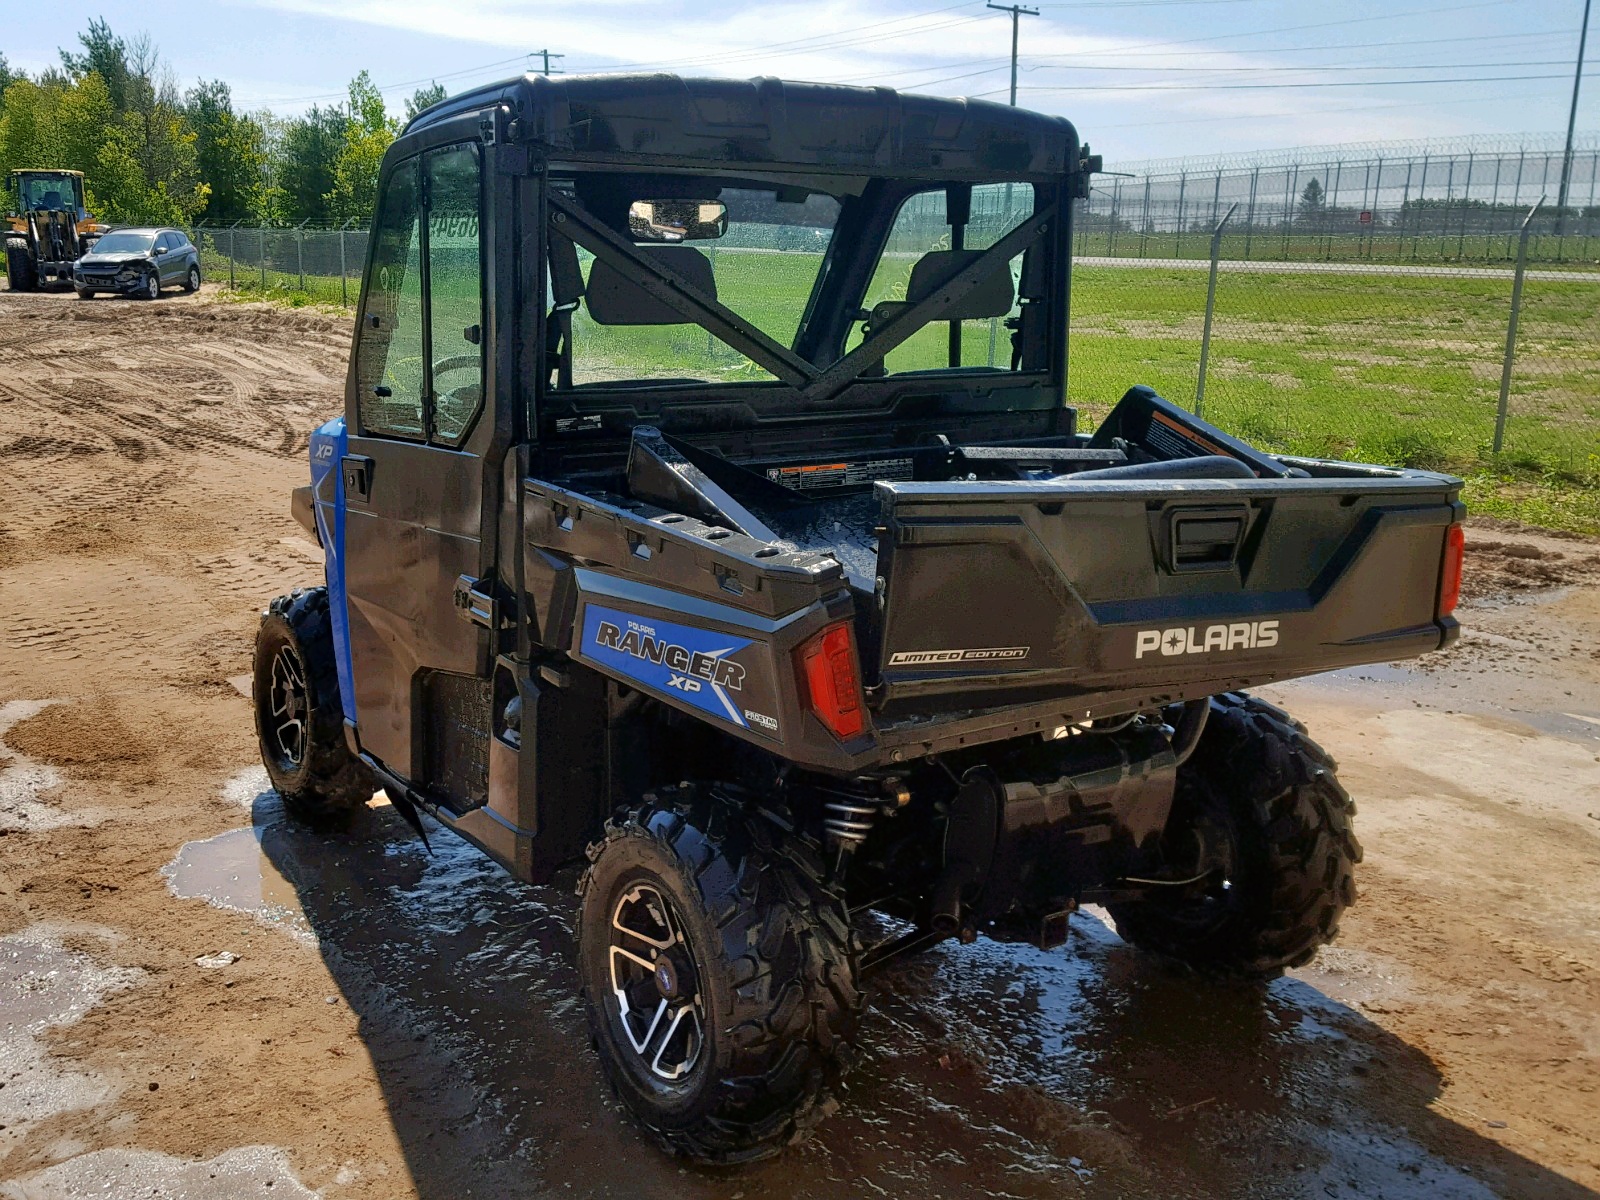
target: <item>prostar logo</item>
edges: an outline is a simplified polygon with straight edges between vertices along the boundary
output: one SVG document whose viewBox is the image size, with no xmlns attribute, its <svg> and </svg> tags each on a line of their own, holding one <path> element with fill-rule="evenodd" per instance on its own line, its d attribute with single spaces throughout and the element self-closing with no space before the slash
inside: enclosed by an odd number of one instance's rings
<svg viewBox="0 0 1600 1200">
<path fill-rule="evenodd" d="M 1220 650 L 1263 649 L 1276 646 L 1279 640 L 1278 619 L 1220 624 L 1197 628 L 1192 626 L 1139 630 L 1136 635 L 1136 660 L 1158 649 L 1163 656 L 1202 654 Z"/>
</svg>

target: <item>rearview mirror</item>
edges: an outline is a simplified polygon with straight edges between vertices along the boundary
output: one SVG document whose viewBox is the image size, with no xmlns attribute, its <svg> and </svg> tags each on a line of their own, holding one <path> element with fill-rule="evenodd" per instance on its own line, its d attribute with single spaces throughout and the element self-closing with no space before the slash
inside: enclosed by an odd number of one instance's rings
<svg viewBox="0 0 1600 1200">
<path fill-rule="evenodd" d="M 720 201 L 673 200 L 638 200 L 630 205 L 628 220 L 630 236 L 637 241 L 660 242 L 675 242 L 721 238 L 726 233 L 728 222 L 726 206 Z"/>
</svg>

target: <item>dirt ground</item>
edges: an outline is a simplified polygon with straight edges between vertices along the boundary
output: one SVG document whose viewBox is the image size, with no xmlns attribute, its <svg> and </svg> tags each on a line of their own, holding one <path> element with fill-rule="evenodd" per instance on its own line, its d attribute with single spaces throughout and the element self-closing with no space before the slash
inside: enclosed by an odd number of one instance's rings
<svg viewBox="0 0 1600 1200">
<path fill-rule="evenodd" d="M 584 1036 L 568 959 L 573 901 L 564 890 L 525 888 L 443 833 L 430 856 L 386 807 L 349 835 L 320 839 L 287 822 L 257 763 L 242 684 L 259 609 L 272 594 L 320 577 L 319 557 L 288 516 L 288 490 L 306 477 L 305 434 L 340 404 L 349 321 L 172 295 L 149 303 L 0 294 L 0 1196 L 393 1197 L 632 1196 L 1580 1197 L 1600 1187 L 1600 544 L 1474 523 L 1460 647 L 1407 667 L 1369 668 L 1267 689 L 1335 753 L 1360 810 L 1362 900 L 1317 962 L 1260 992 L 1212 989 L 1165 973 L 1135 955 L 1091 912 L 1078 918 L 1068 947 L 1049 954 L 991 944 L 940 948 L 882 975 L 847 1104 L 809 1143 L 774 1162 L 735 1172 L 706 1172 L 663 1158 L 636 1134 L 607 1093 Z"/>
</svg>

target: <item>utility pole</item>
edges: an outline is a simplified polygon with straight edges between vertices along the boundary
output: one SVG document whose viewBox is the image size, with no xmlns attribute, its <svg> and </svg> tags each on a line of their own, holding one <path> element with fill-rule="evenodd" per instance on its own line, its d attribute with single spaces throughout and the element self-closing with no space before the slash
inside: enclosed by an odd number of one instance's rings
<svg viewBox="0 0 1600 1200">
<path fill-rule="evenodd" d="M 992 8 L 999 13 L 1011 13 L 1011 107 L 1016 107 L 1016 25 L 1020 16 L 1038 16 L 1038 8 L 1025 8 L 1021 5 L 998 5 L 993 0 L 989 0 L 985 8 Z"/>
<path fill-rule="evenodd" d="M 549 76 L 555 73 L 563 73 L 558 69 L 552 70 L 549 60 L 564 58 L 564 54 L 553 54 L 547 48 L 529 52 L 529 58 L 536 56 L 542 57 L 543 63 L 542 75 Z"/>
<path fill-rule="evenodd" d="M 1574 132 L 1586 46 L 1586 40 L 1592 0 L 1585 0 L 1575 75 L 1558 197 L 1559 223 L 1564 227 L 1573 157 Z"/>
</svg>

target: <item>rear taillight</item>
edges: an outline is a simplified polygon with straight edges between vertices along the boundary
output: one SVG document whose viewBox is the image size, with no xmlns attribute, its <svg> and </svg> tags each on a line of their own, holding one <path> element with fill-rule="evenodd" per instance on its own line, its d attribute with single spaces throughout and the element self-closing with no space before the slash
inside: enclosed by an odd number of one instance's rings
<svg viewBox="0 0 1600 1200">
<path fill-rule="evenodd" d="M 866 721 L 860 686 L 857 659 L 851 627 L 847 622 L 828 626 L 794 651 L 797 670 L 805 690 L 804 702 L 831 732 L 843 741 L 862 735 Z"/>
<path fill-rule="evenodd" d="M 1451 614 L 1457 605 L 1460 593 L 1464 555 L 1464 530 L 1461 524 L 1453 524 L 1446 529 L 1443 561 L 1441 571 L 1437 615 L 1442 618 Z"/>
</svg>

